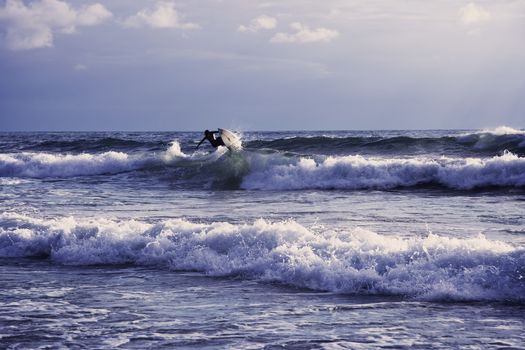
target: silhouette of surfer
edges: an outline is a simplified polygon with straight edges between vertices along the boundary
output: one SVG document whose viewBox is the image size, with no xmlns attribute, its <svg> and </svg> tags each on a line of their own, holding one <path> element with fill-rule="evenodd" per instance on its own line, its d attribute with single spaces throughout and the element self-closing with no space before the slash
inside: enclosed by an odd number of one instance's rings
<svg viewBox="0 0 525 350">
<path fill-rule="evenodd" d="M 196 147 L 197 148 L 206 140 L 208 140 L 212 146 L 216 148 L 220 146 L 225 146 L 224 142 L 220 136 L 216 138 L 214 134 L 216 134 L 220 132 L 218 131 L 213 131 L 205 130 L 204 134 L 205 136 L 204 137 L 199 143 Z"/>
</svg>

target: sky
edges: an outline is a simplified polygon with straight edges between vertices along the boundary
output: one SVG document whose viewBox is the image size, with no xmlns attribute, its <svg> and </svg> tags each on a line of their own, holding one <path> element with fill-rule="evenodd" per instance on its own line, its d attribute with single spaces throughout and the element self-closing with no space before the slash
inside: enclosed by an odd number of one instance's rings
<svg viewBox="0 0 525 350">
<path fill-rule="evenodd" d="M 452 0 L 290 0 L 284 1 L 218 0 L 158 1 L 0 0 L 0 131 L 100 131 L 104 130 L 145 131 L 200 130 L 221 127 L 243 130 L 476 129 L 504 125 L 525 128 L 525 0 L 470 1 Z"/>
</svg>

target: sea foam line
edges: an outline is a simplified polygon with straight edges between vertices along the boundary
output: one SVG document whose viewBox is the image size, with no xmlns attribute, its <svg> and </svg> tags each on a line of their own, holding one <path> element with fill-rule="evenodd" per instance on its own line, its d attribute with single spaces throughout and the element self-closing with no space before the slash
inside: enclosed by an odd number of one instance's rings
<svg viewBox="0 0 525 350">
<path fill-rule="evenodd" d="M 262 219 L 246 224 L 232 224 L 225 222 L 195 223 L 182 219 L 173 219 L 150 223 L 134 220 L 63 217 L 48 219 L 37 218 L 11 213 L 2 213 L 0 217 L 0 257 L 46 256 L 56 263 L 75 265 L 110 264 L 129 264 L 153 266 L 170 269 L 199 271 L 214 276 L 237 276 L 265 281 L 275 281 L 294 286 L 340 293 L 365 294 L 389 294 L 427 300 L 485 300 L 525 302 L 525 249 L 502 242 L 488 239 L 482 235 L 465 238 L 454 238 L 430 234 L 425 237 L 402 238 L 382 235 L 363 229 L 332 230 L 321 228 L 307 228 L 294 221 L 270 222 Z"/>
</svg>

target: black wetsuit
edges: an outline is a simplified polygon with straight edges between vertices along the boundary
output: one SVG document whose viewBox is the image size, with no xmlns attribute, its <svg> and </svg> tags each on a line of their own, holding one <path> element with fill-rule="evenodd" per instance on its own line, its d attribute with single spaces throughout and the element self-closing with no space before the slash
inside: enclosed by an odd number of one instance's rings
<svg viewBox="0 0 525 350">
<path fill-rule="evenodd" d="M 220 146 L 224 146 L 225 145 L 221 137 L 220 136 L 216 138 L 215 139 L 214 133 L 218 133 L 218 131 L 214 132 L 209 132 L 205 134 L 205 138 L 209 141 L 212 146 L 216 148 Z"/>
</svg>

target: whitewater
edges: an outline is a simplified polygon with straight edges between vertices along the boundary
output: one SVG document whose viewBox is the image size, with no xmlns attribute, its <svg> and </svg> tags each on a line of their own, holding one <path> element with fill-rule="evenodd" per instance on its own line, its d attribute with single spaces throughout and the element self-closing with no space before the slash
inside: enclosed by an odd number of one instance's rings
<svg viewBox="0 0 525 350">
<path fill-rule="evenodd" d="M 525 130 L 503 127 L 483 130 L 242 132 L 243 149 L 236 152 L 204 145 L 194 150 L 202 135 L 198 132 L 140 132 L 0 133 L 0 268 L 4 280 L 0 287 L 0 348 L 298 348 L 465 348 L 476 349 L 521 348 L 525 342 L 525 164 Z"/>
</svg>

